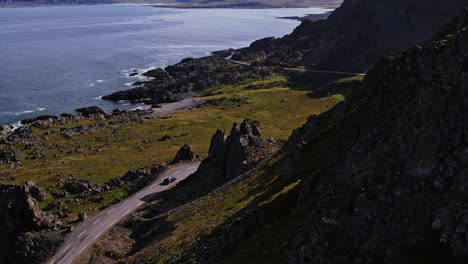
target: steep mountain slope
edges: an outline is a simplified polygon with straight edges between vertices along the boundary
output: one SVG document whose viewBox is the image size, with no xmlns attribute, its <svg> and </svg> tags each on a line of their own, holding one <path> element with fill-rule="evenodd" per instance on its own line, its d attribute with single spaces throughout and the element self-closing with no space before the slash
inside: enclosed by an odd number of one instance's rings
<svg viewBox="0 0 468 264">
<path fill-rule="evenodd" d="M 360 85 L 353 84 L 353 92 L 342 102 L 326 113 L 310 117 L 306 124 L 295 132 L 274 157 L 206 196 L 163 215 L 149 217 L 145 222 L 152 224 L 131 237 L 134 241 L 151 241 L 142 248 L 137 248 L 123 261 L 131 263 L 159 263 L 299 263 L 467 263 L 468 259 L 468 197 L 467 193 L 468 147 L 468 98 L 468 11 L 464 11 L 432 39 L 397 56 L 384 58 L 371 70 Z M 126 223 L 123 227 L 132 231 L 132 224 Z M 121 229 L 110 238 L 115 240 Z M 148 217 L 144 210 L 141 215 Z M 162 256 L 170 258 L 163 261 Z"/>
<path fill-rule="evenodd" d="M 248 48 L 238 51 L 233 58 L 237 60 L 250 61 L 273 65 L 301 65 L 314 66 L 320 69 L 355 71 L 363 71 L 368 69 L 378 61 L 382 55 L 398 52 L 429 38 L 446 22 L 468 4 L 467 0 L 449 0 L 445 1 L 433 0 L 416 1 L 412 0 L 384 0 L 380 1 L 368 0 L 345 0 L 342 5 L 325 20 L 316 22 L 305 21 L 291 34 L 280 39 L 266 39 L 255 42 Z"/>
<path fill-rule="evenodd" d="M 464 263 L 468 260 L 467 227 L 467 181 L 466 174 L 468 162 L 467 120 L 468 102 L 466 95 L 468 91 L 468 11 L 466 11 L 436 35 L 433 40 L 405 52 L 400 56 L 385 59 L 369 72 L 361 87 L 345 102 L 323 115 L 311 118 L 303 128 L 294 133 L 286 147 L 288 152 L 283 167 L 293 169 L 283 177 L 299 177 L 302 182 L 281 199 L 275 201 L 268 207 L 258 207 L 248 213 L 238 214 L 235 227 L 231 223 L 224 224 L 220 235 L 209 238 L 201 247 L 210 248 L 210 254 L 198 255 L 202 261 L 221 259 L 229 263 L 244 263 L 254 252 L 274 245 L 273 241 L 282 246 L 272 252 L 280 257 L 278 263 Z M 239 239 L 232 249 L 218 246 L 220 241 L 234 237 Z M 236 227 L 257 226 L 260 230 L 254 235 Z"/>
</svg>

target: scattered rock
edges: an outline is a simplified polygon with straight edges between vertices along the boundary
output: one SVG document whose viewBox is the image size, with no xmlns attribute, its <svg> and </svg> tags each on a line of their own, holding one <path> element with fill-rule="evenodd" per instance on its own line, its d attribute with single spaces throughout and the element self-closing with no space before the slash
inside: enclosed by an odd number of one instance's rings
<svg viewBox="0 0 468 264">
<path fill-rule="evenodd" d="M 171 136 L 167 135 L 164 135 L 164 136 L 156 140 L 162 142 L 163 141 L 167 141 L 172 139 Z"/>
<path fill-rule="evenodd" d="M 59 133 L 63 136 L 67 138 L 70 138 L 74 136 L 79 135 L 91 134 L 96 132 L 102 129 L 112 127 L 107 124 L 103 123 L 98 123 L 98 124 L 86 126 L 82 126 L 82 125 L 76 127 L 68 128 L 60 128 Z"/>
<path fill-rule="evenodd" d="M 1 147 L 0 150 L 0 164 L 10 164 L 14 163 L 21 162 L 23 155 L 20 151 L 17 150 L 13 147 Z"/>
<path fill-rule="evenodd" d="M 65 183 L 62 188 L 70 194 L 79 195 L 82 197 L 85 197 L 102 192 L 102 189 L 97 185 L 88 180 L 74 180 Z"/>
</svg>

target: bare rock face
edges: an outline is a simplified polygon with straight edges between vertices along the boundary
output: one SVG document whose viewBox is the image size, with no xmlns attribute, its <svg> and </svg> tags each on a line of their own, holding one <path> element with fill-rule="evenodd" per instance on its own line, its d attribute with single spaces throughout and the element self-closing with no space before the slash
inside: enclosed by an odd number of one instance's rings
<svg viewBox="0 0 468 264">
<path fill-rule="evenodd" d="M 31 190 L 38 187 L 30 182 L 19 185 L 0 185 L 0 243 L 3 249 L 0 252 L 0 262 L 5 263 L 41 263 L 60 243 L 61 237 L 56 237 L 47 244 L 31 244 L 26 247 L 27 241 L 32 241 L 28 238 L 36 237 L 36 241 L 44 241 L 47 236 L 44 231 L 54 232 L 62 223 L 57 218 L 50 214 L 41 211 L 36 200 L 31 193 Z M 33 252 L 38 246 L 47 248 L 46 252 L 37 251 L 45 258 L 35 257 Z"/>
<path fill-rule="evenodd" d="M 212 137 L 209 149 L 208 160 L 213 160 L 223 155 L 226 137 L 225 133 L 218 129 Z"/>
<path fill-rule="evenodd" d="M 9 164 L 13 163 L 20 162 L 22 157 L 23 156 L 21 152 L 17 150 L 13 147 L 3 147 L 1 148 L 0 149 L 0 164 Z"/>
<path fill-rule="evenodd" d="M 24 183 L 29 189 L 30 192 L 33 198 L 40 202 L 41 202 L 46 200 L 48 196 L 46 191 L 45 188 L 36 186 L 33 181 L 29 180 Z"/>
<path fill-rule="evenodd" d="M 173 163 L 176 163 L 184 161 L 192 161 L 196 159 L 197 158 L 194 151 L 190 145 L 185 144 L 185 145 L 180 148 L 173 160 Z"/>
<path fill-rule="evenodd" d="M 262 140 L 260 130 L 261 132 L 259 121 L 252 121 L 245 119 L 238 128 L 238 123 L 234 123 L 229 135 L 226 137 L 225 133 L 218 129 L 213 136 L 211 142 L 209 150 L 209 155 L 207 161 L 219 160 L 223 161 L 226 179 L 232 179 L 244 172 L 254 163 L 262 157 L 254 157 L 254 156 L 259 155 L 261 156 L 262 150 L 267 145 L 266 141 Z"/>
</svg>

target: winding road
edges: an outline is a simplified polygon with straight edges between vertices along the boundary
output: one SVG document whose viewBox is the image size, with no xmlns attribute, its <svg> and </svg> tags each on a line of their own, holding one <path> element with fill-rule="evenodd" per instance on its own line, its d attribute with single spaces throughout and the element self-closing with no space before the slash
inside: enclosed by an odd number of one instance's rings
<svg viewBox="0 0 468 264">
<path fill-rule="evenodd" d="M 281 69 L 288 71 L 305 72 L 309 72 L 327 74 L 333 74 L 357 76 L 364 76 L 367 74 L 363 73 L 346 72 L 336 71 L 316 70 L 301 68 L 288 68 L 286 67 Z M 227 57 L 224 59 L 232 63 L 247 66 L 251 66 L 251 64 L 250 63 L 234 60 L 231 59 L 231 56 Z"/>
<path fill-rule="evenodd" d="M 146 187 L 117 204 L 111 206 L 95 215 L 90 217 L 80 224 L 69 234 L 61 248 L 55 254 L 47 263 L 52 264 L 70 264 L 80 256 L 85 250 L 90 248 L 94 242 L 114 225 L 139 208 L 143 204 L 153 195 L 171 188 L 179 181 L 184 179 L 193 173 L 199 168 L 200 161 L 194 162 L 186 162 L 172 165 L 164 172 L 159 175 L 156 180 Z M 172 176 L 177 178 L 176 182 L 166 186 L 160 185 L 163 179 L 168 176 Z"/>
</svg>

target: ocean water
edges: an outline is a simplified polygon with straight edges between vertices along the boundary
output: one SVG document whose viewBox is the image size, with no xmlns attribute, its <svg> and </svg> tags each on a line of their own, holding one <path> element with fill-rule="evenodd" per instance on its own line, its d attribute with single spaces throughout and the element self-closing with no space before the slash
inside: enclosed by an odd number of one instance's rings
<svg viewBox="0 0 468 264">
<path fill-rule="evenodd" d="M 20 120 L 46 114 L 73 113 L 77 107 L 96 105 L 108 110 L 117 108 L 126 109 L 137 107 L 123 103 L 118 104 L 100 100 L 100 96 L 119 90 L 128 89 L 130 84 L 142 77 L 128 77 L 135 69 L 141 72 L 154 67 L 163 67 L 177 62 L 186 57 L 196 57 L 205 56 L 212 51 L 246 46 L 256 39 L 272 36 L 278 37 L 291 32 L 300 22 L 276 18 L 283 16 L 292 16 L 326 12 L 327 10 L 314 8 L 300 9 L 264 9 L 256 10 L 234 9 L 168 9 L 134 5 L 96 5 L 89 6 L 45 7 L 0 9 L 0 123 L 14 123 Z"/>
</svg>

